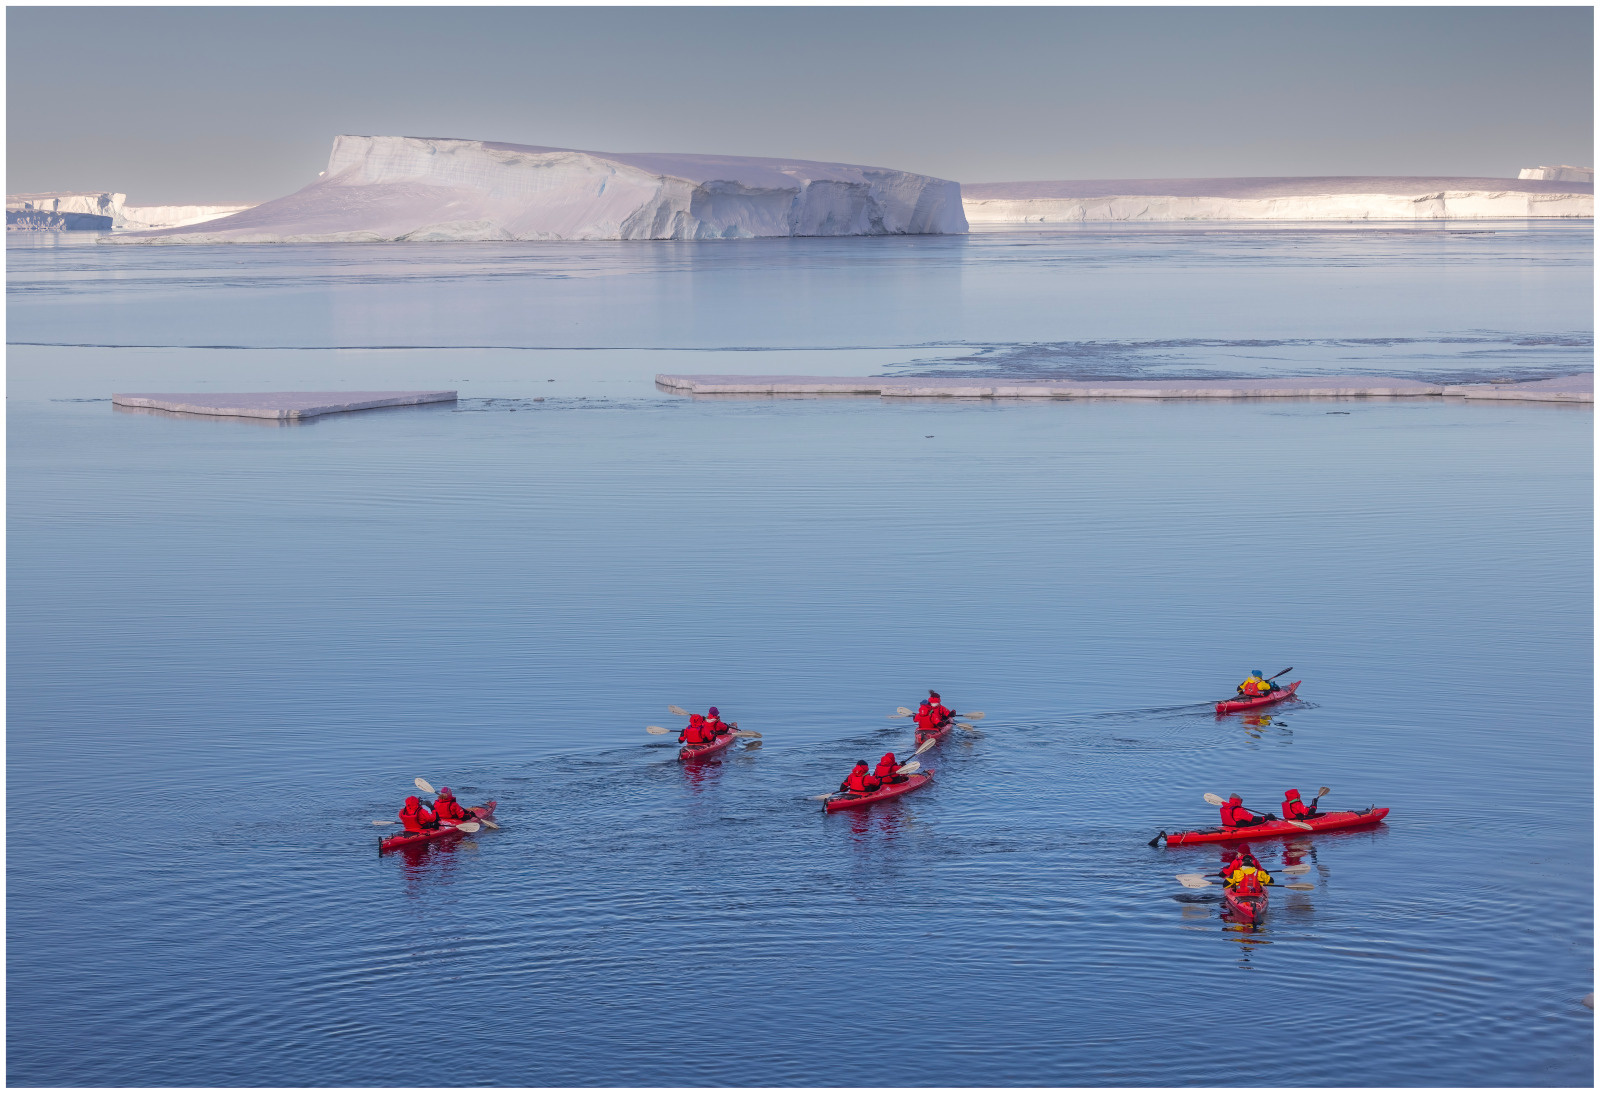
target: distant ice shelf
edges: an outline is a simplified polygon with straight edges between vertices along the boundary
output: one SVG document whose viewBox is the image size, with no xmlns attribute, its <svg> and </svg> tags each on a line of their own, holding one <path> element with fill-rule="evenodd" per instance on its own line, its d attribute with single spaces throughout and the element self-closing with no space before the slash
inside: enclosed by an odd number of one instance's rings
<svg viewBox="0 0 1600 1094">
<path fill-rule="evenodd" d="M 614 154 L 460 139 L 346 135 L 337 137 L 323 177 L 297 192 L 207 224 L 201 231 L 178 228 L 116 235 L 112 242 L 165 243 L 382 242 L 388 241 L 701 239 L 963 233 L 967 228 L 958 183 L 891 169 L 798 160 L 647 153 Z"/>
<path fill-rule="evenodd" d="M 7 230 L 141 230 L 192 225 L 232 214 L 253 207 L 248 203 L 201 205 L 127 205 L 125 193 L 103 192 L 56 192 L 7 195 Z"/>
<path fill-rule="evenodd" d="M 1123 221 L 1249 220 L 1257 221 L 1548 218 L 1593 218 L 1593 182 L 1461 177 L 1332 177 L 1096 180 L 966 184 L 962 191 L 968 221 L 973 225 Z"/>
</svg>

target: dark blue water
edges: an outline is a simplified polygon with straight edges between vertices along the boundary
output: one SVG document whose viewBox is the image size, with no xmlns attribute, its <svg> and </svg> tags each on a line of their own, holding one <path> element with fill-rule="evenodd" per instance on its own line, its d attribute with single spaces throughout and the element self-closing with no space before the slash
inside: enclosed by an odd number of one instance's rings
<svg viewBox="0 0 1600 1094">
<path fill-rule="evenodd" d="M 1592 718 L 1592 415 L 1588 407 L 1381 400 L 1211 403 L 684 400 L 656 392 L 648 379 L 705 353 L 129 349 L 12 348 L 9 419 L 8 1080 L 15 1085 L 488 1084 L 537 1085 L 1586 1085 L 1592 1077 Z M 1312 891 L 1276 890 L 1261 930 L 1236 929 L 1172 875 L 1214 868 L 1216 848 L 1149 849 L 1156 831 L 1215 819 L 1202 794 L 1238 792 L 1259 809 L 1322 784 L 1330 807 L 1392 806 L 1381 828 L 1254 845 L 1269 868 L 1299 856 Z M 110 391 L 438 385 L 472 394 L 460 406 L 368 413 L 285 428 L 112 411 Z M 909 745 L 909 726 L 884 717 L 931 688 L 987 718 L 926 756 L 934 783 L 892 806 L 825 816 L 815 801 L 858 759 Z M 417 776 L 499 804 L 500 831 L 380 859 L 372 819 L 391 817 Z M 671 723 L 666 704 L 719 707 L 764 739 L 696 772 L 643 726 Z M 21 282 L 59 287 L 11 296 L 11 336 L 64 323 L 74 250 L 11 252 Z M 1210 713 L 1247 669 L 1294 666 L 1306 700 L 1254 721 Z M 176 322 L 177 310 L 104 282 L 83 292 L 84 324 Z M 592 293 L 695 293 L 697 279 L 620 270 L 595 275 Z M 793 371 L 791 354 L 751 350 L 698 370 Z M 264 314 L 277 290 L 241 284 L 201 298 Z M 835 287 L 859 271 L 838 258 L 807 275 Z M 851 352 L 860 367 L 901 353 L 881 342 Z M 239 262 L 275 263 L 285 250 L 237 248 Z M 174 267 L 196 250 L 136 251 Z M 1257 1069 L 1241 1077 L 1230 1047 L 1243 1043 Z M 1302 288 L 1333 275 L 1308 262 Z M 1584 329 L 1571 312 L 1539 326 Z M 580 340 L 606 345 L 589 314 Z"/>
</svg>

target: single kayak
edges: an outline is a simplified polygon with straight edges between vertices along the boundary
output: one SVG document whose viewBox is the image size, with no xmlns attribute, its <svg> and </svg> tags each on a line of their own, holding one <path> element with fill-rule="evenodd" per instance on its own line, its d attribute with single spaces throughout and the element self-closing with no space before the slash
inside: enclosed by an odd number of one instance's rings
<svg viewBox="0 0 1600 1094">
<path fill-rule="evenodd" d="M 1239 841 L 1307 834 L 1305 829 L 1278 819 L 1251 826 L 1232 828 L 1225 827 L 1163 834 L 1168 846 L 1197 843 Z M 1383 820 L 1389 812 L 1388 808 L 1369 807 L 1366 811 L 1328 811 L 1303 819 L 1301 823 L 1309 825 L 1313 831 L 1325 831 L 1360 827 L 1375 824 Z"/>
<path fill-rule="evenodd" d="M 909 775 L 904 783 L 893 784 L 867 794 L 856 794 L 842 793 L 824 802 L 825 811 L 830 812 L 844 809 L 862 807 L 881 801 L 888 800 L 910 792 L 930 781 L 933 774 L 932 770 Z"/>
<path fill-rule="evenodd" d="M 680 761 L 699 761 L 721 752 L 731 746 L 737 738 L 730 732 L 719 736 L 709 743 L 698 745 L 684 745 L 680 750 L 679 757 Z"/>
<path fill-rule="evenodd" d="M 1293 697 L 1301 681 L 1295 681 L 1289 685 L 1272 692 L 1267 695 L 1251 699 L 1238 699 L 1218 702 L 1215 706 L 1216 714 L 1224 714 L 1266 707 Z"/>
<path fill-rule="evenodd" d="M 954 717 L 941 728 L 933 730 L 918 729 L 915 734 L 915 742 L 918 747 L 930 740 L 940 741 L 953 732 L 956 727 Z"/>
<path fill-rule="evenodd" d="M 1268 904 L 1268 897 L 1266 893 L 1245 895 L 1228 888 L 1224 894 L 1225 913 L 1238 922 L 1249 923 L 1259 923 L 1265 916 Z"/>
<path fill-rule="evenodd" d="M 405 846 L 421 843 L 441 838 L 463 835 L 453 824 L 441 823 L 438 828 L 416 833 L 408 832 L 380 838 L 379 847 L 380 854 Z M 476 817 L 493 817 L 497 802 L 489 801 L 483 805 L 470 808 L 470 812 Z"/>
</svg>

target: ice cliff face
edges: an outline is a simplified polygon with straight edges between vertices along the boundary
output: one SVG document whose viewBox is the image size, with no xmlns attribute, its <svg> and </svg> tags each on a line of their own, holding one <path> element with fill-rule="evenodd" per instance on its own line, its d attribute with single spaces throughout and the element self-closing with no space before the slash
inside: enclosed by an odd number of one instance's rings
<svg viewBox="0 0 1600 1094">
<path fill-rule="evenodd" d="M 175 229 L 118 236 L 117 242 L 183 243 L 346 242 L 466 240 L 679 239 L 962 233 L 967 227 L 957 183 L 881 168 L 790 160 L 662 154 L 611 154 L 457 139 L 339 136 L 323 177 L 298 192 L 208 224 L 203 231 Z"/>
<path fill-rule="evenodd" d="M 1593 186 L 1579 182 L 1445 177 L 1293 177 L 1271 178 L 1067 181 L 972 184 L 962 188 L 966 214 L 972 224 L 1067 223 L 1089 221 L 1451 219 L 1593 217 Z"/>
<path fill-rule="evenodd" d="M 1568 165 L 1556 165 L 1521 169 L 1518 178 L 1524 180 L 1541 180 L 1571 182 L 1580 182 L 1592 184 L 1594 180 L 1593 167 L 1580 167 Z"/>
</svg>

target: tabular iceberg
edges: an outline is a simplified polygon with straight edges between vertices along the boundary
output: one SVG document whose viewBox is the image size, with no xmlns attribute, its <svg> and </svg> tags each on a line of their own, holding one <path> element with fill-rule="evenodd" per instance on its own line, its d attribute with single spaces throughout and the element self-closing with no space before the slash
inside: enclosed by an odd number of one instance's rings
<svg viewBox="0 0 1600 1094">
<path fill-rule="evenodd" d="M 966 214 L 972 224 L 1066 223 L 1091 221 L 1449 219 L 1594 217 L 1592 182 L 1453 177 L 1288 177 L 1268 178 L 1098 180 L 970 184 L 962 187 Z"/>
<path fill-rule="evenodd" d="M 343 135 L 336 138 L 324 176 L 298 192 L 206 224 L 201 231 L 183 228 L 118 235 L 113 242 L 204 243 L 681 239 L 964 233 L 967 228 L 958 183 L 889 169 L 794 160 L 666 154 L 613 154 L 456 139 Z"/>
<path fill-rule="evenodd" d="M 111 192 L 54 192 L 7 195 L 7 226 L 9 230 L 105 230 L 166 228 L 200 223 L 250 208 L 252 204 L 242 203 L 219 205 L 126 205 L 126 194 Z"/>
</svg>

